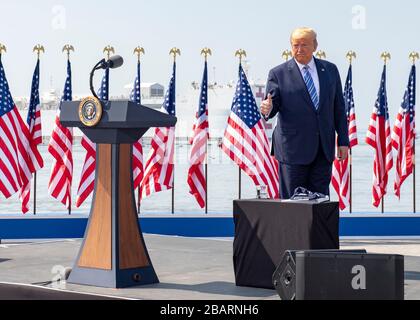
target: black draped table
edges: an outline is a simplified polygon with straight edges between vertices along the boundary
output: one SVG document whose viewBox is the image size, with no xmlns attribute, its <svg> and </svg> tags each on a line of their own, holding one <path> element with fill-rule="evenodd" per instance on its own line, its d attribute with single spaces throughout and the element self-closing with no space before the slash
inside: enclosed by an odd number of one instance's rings
<svg viewBox="0 0 420 320">
<path fill-rule="evenodd" d="M 339 207 L 338 202 L 327 202 L 319 203 L 307 201 L 291 202 L 279 200 L 251 199 L 253 200 L 233 200 L 233 213 L 235 228 L 235 233 L 233 245 L 233 260 L 236 285 L 274 289 L 272 282 L 272 276 L 282 257 L 285 250 L 334 249 L 339 249 L 339 238 L 338 234 L 339 224 Z"/>
</svg>

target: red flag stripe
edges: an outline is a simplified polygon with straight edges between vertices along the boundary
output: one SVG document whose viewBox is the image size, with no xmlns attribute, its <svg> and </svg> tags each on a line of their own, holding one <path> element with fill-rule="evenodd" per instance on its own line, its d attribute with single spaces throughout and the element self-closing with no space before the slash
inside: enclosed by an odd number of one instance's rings
<svg viewBox="0 0 420 320">
<path fill-rule="evenodd" d="M 142 197 L 148 196 L 154 192 L 159 192 L 163 190 L 167 190 L 172 188 L 173 176 L 173 167 L 175 135 L 175 131 L 174 126 L 170 128 L 155 128 L 155 134 L 151 142 L 151 149 L 148 156 L 148 160 L 146 162 L 146 166 L 142 183 L 141 182 Z"/>
<path fill-rule="evenodd" d="M 73 137 L 71 128 L 67 128 L 62 126 L 59 120 L 60 110 L 58 110 L 55 121 L 55 126 L 52 133 L 48 148 L 49 153 L 53 156 L 54 160 L 49 181 L 48 188 L 50 195 L 60 201 L 68 210 L 71 206 L 71 191 L 73 167 L 72 149 Z"/>
<path fill-rule="evenodd" d="M 30 142 L 30 137 L 28 128 L 21 118 L 15 105 L 12 110 L 3 115 L 0 119 L 0 133 L 2 137 L 0 140 L 0 150 L 1 154 L 0 165 L 0 190 L 7 199 L 31 179 L 32 173 L 39 169 L 43 166 L 42 158 L 34 144 Z"/>
<path fill-rule="evenodd" d="M 373 172 L 374 170 L 373 183 L 373 205 L 377 207 L 379 205 L 382 198 L 386 193 L 386 188 L 388 180 L 388 173 L 391 169 L 393 165 L 392 152 L 392 146 L 391 142 L 389 121 L 385 120 L 384 117 L 378 117 L 375 111 L 372 115 L 366 139 L 366 142 L 375 149 L 374 165 Z"/>
<path fill-rule="evenodd" d="M 415 137 L 414 130 L 414 123 L 411 122 L 409 114 L 405 113 L 404 109 L 400 108 L 393 130 L 392 138 L 393 147 L 397 150 L 396 171 L 396 177 L 394 185 L 394 191 L 397 196 L 400 197 L 400 190 L 401 186 L 406 179 L 413 171 L 413 166 L 414 158 L 413 150 Z"/>
<path fill-rule="evenodd" d="M 229 126 L 226 128 L 228 133 L 234 135 L 234 140 L 239 141 L 242 139 L 244 139 L 241 143 L 243 150 L 243 155 L 247 157 L 250 162 L 257 161 L 258 167 L 267 170 L 271 180 L 275 175 L 275 170 L 272 164 L 271 157 L 267 157 L 268 154 L 270 154 L 268 139 L 261 138 L 265 136 L 265 130 L 261 122 L 257 123 L 257 125 L 251 130 L 244 130 L 240 124 L 241 120 L 234 114 L 228 119 Z M 248 151 L 251 150 L 256 151 L 257 155 L 252 154 Z M 263 166 L 260 159 L 264 159 L 264 164 Z M 233 131 L 230 129 L 236 129 Z M 255 144 L 255 150 L 253 149 Z"/>
<path fill-rule="evenodd" d="M 133 185 L 135 190 L 140 184 L 143 177 L 144 172 L 143 163 L 143 154 L 142 141 L 140 138 L 133 146 Z"/>
<path fill-rule="evenodd" d="M 190 152 L 189 161 L 190 166 L 188 173 L 187 182 L 190 188 L 189 192 L 193 195 L 201 208 L 205 208 L 206 188 L 206 181 L 204 173 L 204 163 L 206 159 L 208 136 L 208 114 L 207 105 L 205 105 L 206 111 L 201 116 L 196 119 L 196 122 L 193 127 L 193 136 L 190 140 L 192 147 Z"/>
<path fill-rule="evenodd" d="M 273 198 L 278 196 L 278 178 L 269 150 L 268 139 L 261 138 L 261 133 L 264 137 L 265 133 L 261 120 L 253 129 L 249 129 L 246 124 L 241 125 L 242 120 L 231 112 L 222 145 L 224 152 L 244 170 L 251 178 L 255 185 L 267 185 L 269 195 Z"/>
</svg>

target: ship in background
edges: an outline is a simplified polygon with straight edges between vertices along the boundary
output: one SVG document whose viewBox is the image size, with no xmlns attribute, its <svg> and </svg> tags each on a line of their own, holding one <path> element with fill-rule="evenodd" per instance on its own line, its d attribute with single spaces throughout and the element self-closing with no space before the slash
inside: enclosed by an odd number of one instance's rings
<svg viewBox="0 0 420 320">
<path fill-rule="evenodd" d="M 209 109 L 209 122 L 210 138 L 218 140 L 222 139 L 229 115 L 236 86 L 236 80 L 223 84 L 214 81 L 209 83 L 208 93 Z M 178 121 L 176 127 L 176 136 L 178 142 L 186 142 L 191 135 L 197 109 L 200 90 L 200 83 L 196 81 L 192 81 L 187 90 L 177 92 L 176 103 L 176 110 Z M 58 89 L 51 88 L 46 92 L 42 93 L 41 98 L 43 141 L 44 144 L 48 144 L 54 124 L 57 107 L 60 103 L 61 93 Z M 151 83 L 141 83 L 141 97 L 142 105 L 159 110 L 163 103 L 165 92 L 165 86 L 156 82 Z M 264 98 L 266 81 L 256 80 L 249 76 L 249 81 L 258 107 Z M 29 97 L 15 97 L 15 102 L 22 116 L 25 120 L 29 103 Z M 111 96 L 110 100 L 128 100 L 133 86 L 132 82 L 124 86 L 123 94 L 119 96 Z M 275 125 L 275 118 L 265 123 L 268 138 L 271 139 L 273 129 Z M 74 128 L 74 133 L 75 143 L 80 143 L 82 133 L 78 128 Z M 144 137 L 146 144 L 150 139 L 154 130 L 149 130 Z M 247 61 L 243 61 L 243 66 L 248 77 L 250 65 Z M 89 94 L 84 95 L 74 95 L 72 100 L 80 100 Z"/>
</svg>

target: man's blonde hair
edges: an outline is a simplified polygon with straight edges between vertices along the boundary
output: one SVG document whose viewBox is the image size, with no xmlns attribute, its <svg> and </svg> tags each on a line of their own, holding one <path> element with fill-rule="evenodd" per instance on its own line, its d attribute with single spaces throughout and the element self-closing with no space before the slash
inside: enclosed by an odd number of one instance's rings
<svg viewBox="0 0 420 320">
<path fill-rule="evenodd" d="M 316 47 L 317 45 L 317 33 L 311 28 L 305 27 L 301 27 L 296 29 L 291 33 L 290 40 L 291 43 L 293 39 L 293 38 L 300 37 L 304 37 L 311 36 L 313 39 Z"/>
</svg>

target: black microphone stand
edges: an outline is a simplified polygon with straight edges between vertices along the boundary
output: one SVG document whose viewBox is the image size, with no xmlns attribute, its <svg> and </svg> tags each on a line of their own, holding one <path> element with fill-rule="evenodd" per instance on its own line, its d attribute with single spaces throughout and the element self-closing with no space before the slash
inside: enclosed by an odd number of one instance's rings
<svg viewBox="0 0 420 320">
<path fill-rule="evenodd" d="M 106 64 L 106 63 L 105 59 L 102 59 L 94 66 L 90 74 L 90 89 L 93 96 L 99 100 L 101 100 L 97 95 L 95 92 L 93 85 L 93 77 L 96 70 L 103 69 L 104 67 L 108 67 Z"/>
</svg>

